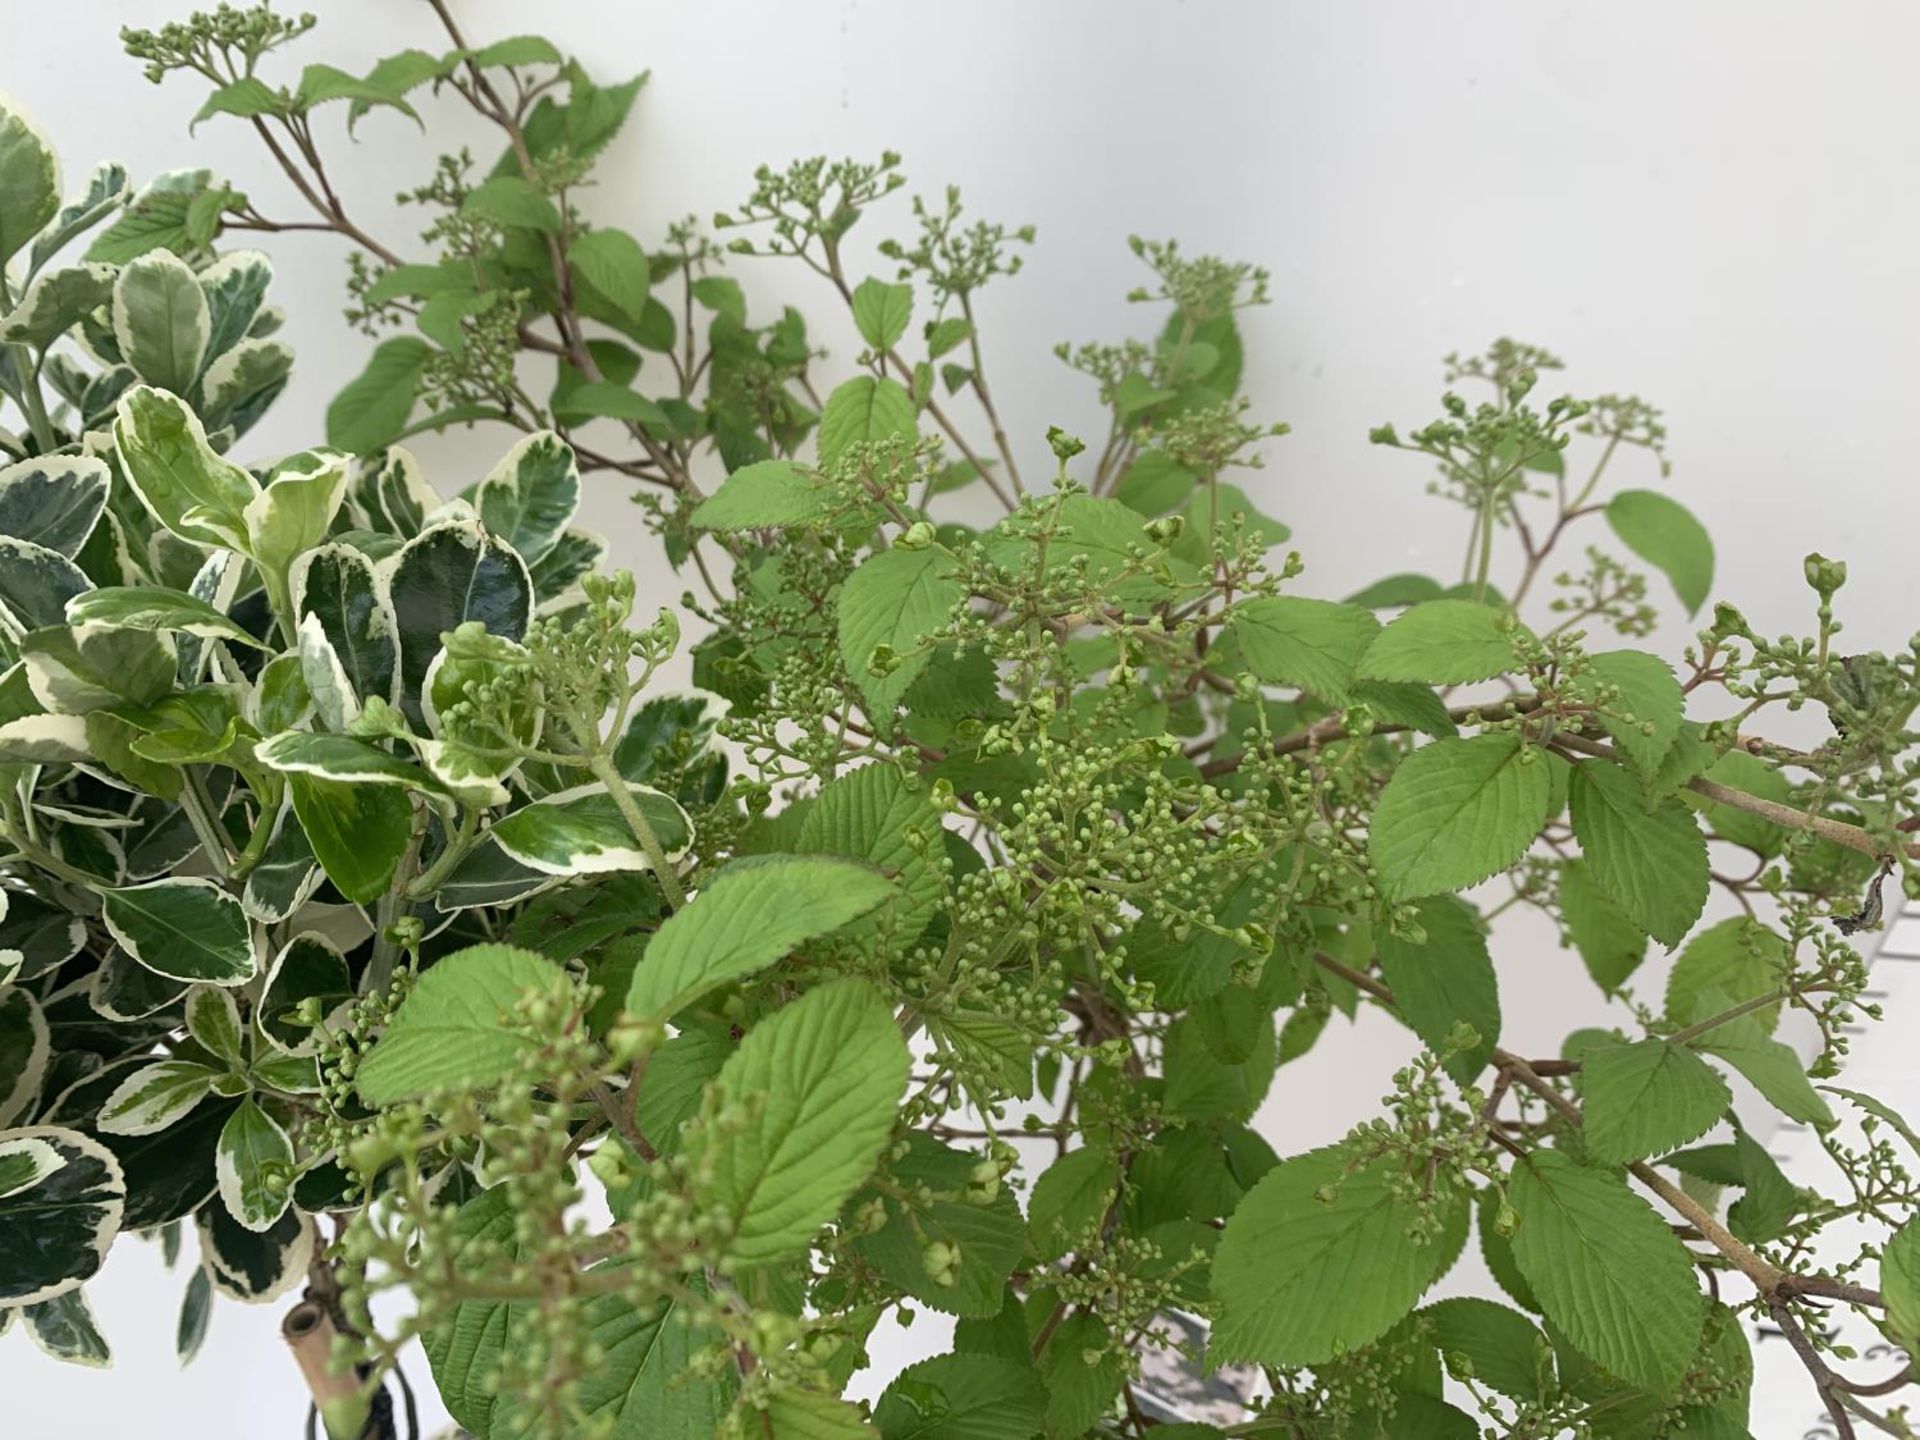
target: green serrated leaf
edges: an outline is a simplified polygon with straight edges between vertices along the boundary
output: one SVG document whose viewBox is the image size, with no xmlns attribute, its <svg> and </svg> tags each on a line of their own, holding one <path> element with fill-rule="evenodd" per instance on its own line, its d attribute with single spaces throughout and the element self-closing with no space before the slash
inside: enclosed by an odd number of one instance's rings
<svg viewBox="0 0 1920 1440">
<path fill-rule="evenodd" d="M 1400 764 L 1382 795 L 1369 836 L 1369 852 L 1389 900 L 1403 900 L 1467 888 L 1510 866 L 1523 854 L 1547 818 L 1551 782 L 1545 757 L 1511 734 L 1487 734 L 1468 739 L 1439 740 L 1416 751 Z"/>
<path fill-rule="evenodd" d="M 1690 810 L 1670 795 L 1648 807 L 1643 790 L 1622 769 L 1600 761 L 1574 765 L 1570 789 L 1571 823 L 1596 886 L 1633 922 L 1669 948 L 1680 943 L 1702 913 L 1709 884 L 1709 863 L 1705 838 Z"/>
<path fill-rule="evenodd" d="M 1699 1137 L 1721 1119 L 1731 1103 L 1731 1094 L 1722 1078 L 1692 1051 L 1663 1039 L 1650 1039 L 1629 1044 L 1603 1046 L 1584 1053 L 1581 1090 L 1585 1105 L 1584 1133 L 1589 1155 L 1598 1162 L 1623 1163 L 1670 1151 Z"/>
<path fill-rule="evenodd" d="M 1393 681 L 1418 681 L 1430 684 L 1456 684 L 1483 681 L 1511 671 L 1516 666 L 1515 643 L 1527 639 L 1527 631 L 1505 610 L 1467 600 L 1437 599 L 1414 605 L 1382 630 L 1361 656 L 1357 672 L 1360 678 Z"/>
</svg>

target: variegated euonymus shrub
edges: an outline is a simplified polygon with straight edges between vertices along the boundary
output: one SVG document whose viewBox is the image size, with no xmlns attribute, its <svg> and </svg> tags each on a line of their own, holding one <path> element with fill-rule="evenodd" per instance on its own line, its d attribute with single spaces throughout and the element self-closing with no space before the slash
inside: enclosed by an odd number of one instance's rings
<svg viewBox="0 0 1920 1440">
<path fill-rule="evenodd" d="M 1635 398 L 1538 398 L 1557 359 L 1512 341 L 1449 363 L 1439 419 L 1371 439 L 1412 454 L 1465 519 L 1458 577 L 1393 574 L 1342 600 L 1318 598 L 1266 491 L 1232 480 L 1281 428 L 1249 421 L 1237 313 L 1266 295 L 1261 271 L 1136 241 L 1164 319 L 1148 339 L 1063 349 L 1107 412 L 1098 442 L 1008 435 L 989 388 L 975 302 L 1032 236 L 964 218 L 956 196 L 913 206 L 908 235 L 856 253 L 901 182 L 895 159 L 763 170 L 717 246 L 689 221 L 647 242 L 590 220 L 581 199 L 640 84 L 604 85 L 537 36 L 472 44 L 437 0 L 449 47 L 278 77 L 279 51 L 312 23 L 230 8 L 127 40 L 155 78 L 186 69 L 215 87 L 200 114 L 259 132 L 306 215 L 185 171 L 124 204 L 103 180 L 95 264 L 58 283 L 31 238 L 59 208 L 45 146 L 14 116 L 0 130 L 0 250 L 9 254 L 4 389 L 21 419 L 0 484 L 6 987 L 1 994 L 0 1305 L 59 1354 L 104 1357 L 82 1290 L 116 1234 L 197 1235 L 181 1343 L 197 1344 L 213 1291 L 262 1300 L 302 1283 L 339 1363 L 309 1380 L 335 1440 L 391 1428 L 387 1383 L 419 1336 L 445 1408 L 481 1437 L 1075 1438 L 1746 1435 L 1754 1317 L 1779 1333 L 1836 1433 L 1900 1433 L 1920 1315 L 1915 1132 L 1883 1101 L 1833 1081 L 1866 1005 L 1858 935 L 1914 872 L 1916 656 L 1840 645 L 1841 564 L 1810 556 L 1807 634 L 1761 637 L 1730 604 L 1664 655 L 1640 642 L 1713 598 L 1713 546 L 1665 481 L 1661 418 Z M 329 230 L 354 246 L 353 317 L 382 339 L 328 413 L 329 448 L 246 466 L 233 442 L 287 373 L 259 318 L 265 265 L 209 248 L 232 231 Z M 394 245 L 354 220 L 319 139 L 323 122 L 428 124 L 440 105 L 499 132 L 497 160 L 448 155 L 418 192 L 419 245 Z M 1285 1068 L 1369 1008 L 1405 1025 L 1409 1050 L 1374 1119 L 1331 1147 L 1281 1156 L 1268 1140 L 1315 1103 Z M 583 483 L 642 485 L 650 567 L 684 572 L 696 695 L 654 693 L 680 623 L 635 624 L 634 587 L 571 522 Z M 1546 915 L 1572 953 L 1515 956 L 1584 993 L 1571 1034 L 1505 1024 L 1492 941 L 1503 913 Z M 817 280 L 859 341 L 835 370 L 796 309 L 756 326 L 726 261 L 772 257 Z M 499 426 L 499 466 L 436 493 L 398 441 L 457 422 Z M 1184 1419 L 1142 1352 L 1205 1344 L 1187 1363 L 1249 1367 L 1236 1398 Z M 921 1310 L 951 1319 L 937 1355 L 867 1384 L 872 1334 Z M 1789 1182 L 1764 1143 L 1782 1118 L 1814 1128 L 1834 1166 L 1820 1192 Z"/>
</svg>

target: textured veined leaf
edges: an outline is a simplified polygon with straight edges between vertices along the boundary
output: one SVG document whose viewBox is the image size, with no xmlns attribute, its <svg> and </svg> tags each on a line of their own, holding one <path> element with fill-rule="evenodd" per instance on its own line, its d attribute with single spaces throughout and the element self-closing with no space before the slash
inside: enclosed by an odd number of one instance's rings
<svg viewBox="0 0 1920 1440">
<path fill-rule="evenodd" d="M 1357 671 L 1359 678 L 1392 681 L 1418 681 L 1430 684 L 1459 684 L 1487 680 L 1512 670 L 1516 666 L 1515 643 L 1529 638 L 1527 630 L 1506 610 L 1468 600 L 1439 598 L 1414 605 L 1384 628 L 1361 655 Z"/>
<path fill-rule="evenodd" d="M 967 593 L 953 574 L 951 556 L 933 547 L 911 550 L 896 546 L 876 552 L 861 563 L 842 585 L 837 604 L 839 637 L 847 669 L 866 697 L 871 714 L 883 724 L 890 723 L 894 709 L 932 657 L 920 640 L 943 629 Z M 877 673 L 873 661 L 877 648 L 885 645 L 895 659 L 883 673 Z"/>
<path fill-rule="evenodd" d="M 895 879 L 900 893 L 872 917 L 858 923 L 864 927 L 891 923 L 904 935 L 918 935 L 940 902 L 943 880 L 934 858 L 938 849 L 940 818 L 925 792 L 890 765 L 869 765 L 845 774 L 823 788 L 809 808 L 793 849 L 804 854 L 831 854 L 866 861 Z"/>
<path fill-rule="evenodd" d="M 913 306 L 913 293 L 910 285 L 869 278 L 855 288 L 852 303 L 854 319 L 863 339 L 876 351 L 887 351 L 904 336 L 910 323 Z"/>
<path fill-rule="evenodd" d="M 1653 781 L 1679 734 L 1684 712 L 1684 693 L 1669 664 L 1655 656 L 1638 650 L 1619 650 L 1593 654 L 1580 690 L 1599 704 L 1598 719 L 1625 755 L 1644 781 Z"/>
<path fill-rule="evenodd" d="M 608 1440 L 702 1440 L 720 1433 L 737 1386 L 731 1366 L 715 1374 L 694 1364 L 697 1358 L 724 1343 L 725 1335 L 713 1326 L 689 1322 L 671 1301 L 638 1308 L 616 1291 L 595 1296 L 582 1306 L 582 1330 L 594 1345 L 600 1361 L 579 1381 L 578 1400 L 583 1411 L 609 1422 Z M 539 1413 L 504 1397 L 496 1401 L 487 1440 L 525 1440 L 544 1433 Z"/>
<path fill-rule="evenodd" d="M 356 1072 L 356 1086 L 366 1103 L 379 1106 L 452 1086 L 482 1087 L 504 1078 L 518 1059 L 536 1047 L 536 1040 L 502 1025 L 529 991 L 553 992 L 565 985 L 564 973 L 538 953 L 504 945 L 488 944 L 469 947 L 439 960 L 422 974 Z"/>
<path fill-rule="evenodd" d="M 413 336 L 398 336 L 383 341 L 373 353 L 361 375 L 337 393 L 325 416 L 328 444 L 355 454 L 372 454 L 399 438 L 412 411 L 421 377 L 435 350 L 425 341 Z"/>
<path fill-rule="evenodd" d="M 1209 1351 L 1217 1360 L 1293 1366 L 1323 1363 L 1376 1339 L 1407 1315 L 1458 1252 L 1468 1219 L 1464 1196 L 1456 1190 L 1440 1191 L 1444 1233 L 1420 1242 L 1409 1237 L 1392 1155 L 1358 1163 L 1349 1147 L 1339 1144 L 1285 1160 L 1249 1191 L 1230 1216 L 1212 1265 L 1213 1291 L 1218 1308 Z"/>
<path fill-rule="evenodd" d="M 41 1179 L 0 1199 L 0 1306 L 23 1306 L 47 1301 L 75 1289 L 97 1272 L 121 1226 L 127 1190 L 121 1163 L 103 1144 L 74 1130 L 48 1125 L 0 1132 L 0 1140 L 12 1145 L 32 1142 L 53 1152 L 57 1165 L 40 1156 Z"/>
<path fill-rule="evenodd" d="M 896 380 L 858 374 L 838 386 L 827 398 L 818 432 L 820 462 L 829 467 L 854 445 L 892 438 L 911 442 L 917 434 L 915 408 L 911 396 Z"/>
<path fill-rule="evenodd" d="M 693 510 L 692 523 L 712 530 L 727 531 L 820 524 L 828 517 L 837 495 L 815 475 L 790 460 L 766 460 L 747 465 L 732 472 L 718 489 Z"/>
<path fill-rule="evenodd" d="M 280 1219 L 290 1205 L 294 1159 L 291 1141 L 279 1124 L 249 1096 L 228 1117 L 220 1134 L 216 1156 L 216 1177 L 221 1198 L 229 1214 L 247 1231 L 266 1232 Z"/>
<path fill-rule="evenodd" d="M 1897 1343 L 1910 1351 L 1920 1347 L 1920 1220 L 1910 1219 L 1888 1241 L 1883 1249 L 1880 1264 L 1880 1288 L 1886 1302 L 1886 1316 Z"/>
<path fill-rule="evenodd" d="M 686 907 L 670 916 L 654 936 L 633 975 L 625 1007 L 639 1018 L 663 1021 L 714 988 L 760 971 L 807 941 L 830 932 L 878 907 L 895 893 L 893 883 L 868 864 L 826 856 L 773 855 L 740 858 L 725 866 Z"/>
<path fill-rule="evenodd" d="M 1641 559 L 1663 571 L 1690 614 L 1697 612 L 1711 591 L 1715 564 L 1714 547 L 1705 529 L 1685 506 L 1658 491 L 1626 490 L 1616 493 L 1606 506 L 1606 518 L 1618 537 Z"/>
<path fill-rule="evenodd" d="M 1666 1390 L 1683 1376 L 1699 1344 L 1705 1309 L 1686 1249 L 1667 1224 L 1614 1173 L 1583 1167 L 1557 1151 L 1539 1151 L 1514 1168 L 1508 1196 L 1520 1222 L 1511 1239 L 1514 1258 L 1549 1319 L 1582 1354 L 1617 1378 L 1648 1389 Z"/>
<path fill-rule="evenodd" d="M 153 972 L 177 980 L 229 986 L 246 983 L 258 970 L 250 924 L 239 901 L 208 879 L 173 877 L 144 884 L 99 891 L 103 921 L 128 955 Z"/>
<path fill-rule="evenodd" d="M 875 1433 L 867 1424 L 863 1411 L 844 1400 L 818 1392 L 782 1387 L 767 1396 L 762 1414 L 771 1440 L 871 1440 Z"/>
<path fill-rule="evenodd" d="M 1555 1388 L 1554 1359 L 1551 1345 L 1531 1318 L 1491 1300 L 1461 1296 L 1433 1303 L 1419 1313 L 1431 1324 L 1434 1342 L 1443 1357 L 1462 1355 L 1468 1360 L 1474 1381 L 1520 1401 L 1539 1402 L 1550 1398 Z"/>
<path fill-rule="evenodd" d="M 1669 948 L 1683 940 L 1704 908 L 1709 882 L 1707 843 L 1691 811 L 1670 795 L 1649 808 L 1640 786 L 1618 767 L 1601 762 L 1584 762 L 1573 767 L 1570 793 L 1571 823 L 1596 886 L 1631 920 Z"/>
<path fill-rule="evenodd" d="M 1440 740 L 1412 753 L 1398 768 L 1382 794 L 1372 825 L 1368 848 L 1389 899 L 1404 900 L 1469 887 L 1510 866 L 1523 854 L 1547 818 L 1551 784 L 1546 756 L 1511 734 L 1487 734 L 1468 739 Z"/>
<path fill-rule="evenodd" d="M 1500 1036 L 1501 1018 L 1498 984 L 1485 935 L 1469 907 L 1452 897 L 1434 897 L 1418 904 L 1419 922 L 1426 935 L 1425 944 L 1413 945 L 1383 930 L 1376 940 L 1383 976 L 1393 991 L 1397 1008 L 1428 1048 L 1437 1054 L 1448 1054 L 1456 1024 L 1471 1025 L 1479 1040 L 1447 1061 L 1447 1071 L 1461 1084 L 1469 1083 L 1485 1064 Z"/>
<path fill-rule="evenodd" d="M 887 1222 L 875 1232 L 855 1239 L 859 1254 L 878 1269 L 888 1282 L 936 1311 L 980 1319 L 998 1315 L 1006 1298 L 1008 1278 L 1026 1253 L 1027 1227 L 1009 1190 L 1002 1188 L 985 1201 L 969 1193 L 970 1176 L 980 1157 L 953 1149 L 916 1132 L 908 1138 L 906 1154 L 890 1158 L 886 1172 L 891 1183 L 909 1188 L 924 1187 L 933 1197 L 924 1204 L 904 1205 L 895 1196 L 881 1199 Z M 929 1244 L 947 1245 L 951 1264 L 938 1275 L 929 1272 L 926 1256 Z"/>
<path fill-rule="evenodd" d="M 1562 915 L 1572 939 L 1590 975 L 1602 989 L 1611 992 L 1622 986 L 1644 960 L 1648 936 L 1596 886 L 1584 861 L 1570 858 L 1561 867 L 1559 892 Z"/>
<path fill-rule="evenodd" d="M 1793 1047 L 1768 1037 L 1760 1023 L 1748 1015 L 1707 1030 L 1696 1042 L 1699 1048 L 1720 1058 L 1740 1072 L 1772 1105 L 1793 1121 L 1825 1128 L 1835 1123 L 1832 1111 L 1810 1080 L 1804 1063 Z"/>
<path fill-rule="evenodd" d="M 567 263 L 629 320 L 638 321 L 645 311 L 651 280 L 649 263 L 645 251 L 633 237 L 618 229 L 600 229 L 581 234 L 567 250 Z"/>
<path fill-rule="evenodd" d="M 1726 1112 L 1733 1097 L 1718 1073 L 1692 1051 L 1660 1038 L 1626 1044 L 1601 1046 L 1583 1054 L 1582 1093 L 1585 1103 L 1584 1133 L 1590 1155 L 1597 1161 L 1621 1163 L 1671 1151 L 1705 1134 Z"/>
<path fill-rule="evenodd" d="M 1381 628 L 1369 611 L 1353 606 L 1301 597 L 1281 596 L 1253 600 L 1235 609 L 1232 628 L 1249 668 L 1265 682 L 1295 686 L 1340 705 L 1349 701 L 1354 671 Z"/>
<path fill-rule="evenodd" d="M 875 1424 L 884 1440 L 1029 1440 L 1046 1426 L 1047 1392 L 1031 1366 L 984 1354 L 949 1354 L 922 1361 L 903 1370 L 888 1386 L 875 1407 Z"/>
<path fill-rule="evenodd" d="M 717 1092 L 756 1109 L 752 1123 L 737 1128 L 707 1125 L 691 1136 L 686 1147 L 701 1202 L 732 1221 L 727 1251 L 738 1264 L 760 1264 L 804 1254 L 815 1235 L 870 1172 L 891 1129 L 908 1074 L 908 1051 L 890 1009 L 864 980 L 840 980 L 817 988 L 753 1026 L 713 1083 Z"/>
<path fill-rule="evenodd" d="M 1710 1000 L 1722 1009 L 1759 998 L 1782 988 L 1789 967 L 1786 941 L 1779 932 L 1749 916 L 1734 916 L 1693 935 L 1679 955 L 1668 978 L 1665 1000 L 1665 1018 L 1681 1027 L 1708 1017 L 1704 1010 Z M 1776 1003 L 1749 1013 L 1769 1035 L 1777 1026 L 1780 1010 Z"/>
</svg>

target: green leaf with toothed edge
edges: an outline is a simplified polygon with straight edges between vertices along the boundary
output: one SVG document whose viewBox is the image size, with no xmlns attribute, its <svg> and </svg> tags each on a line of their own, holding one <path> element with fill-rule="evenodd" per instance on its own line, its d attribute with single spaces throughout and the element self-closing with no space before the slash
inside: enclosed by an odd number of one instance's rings
<svg viewBox="0 0 1920 1440">
<path fill-rule="evenodd" d="M 702 1125 L 686 1142 L 685 1149 L 699 1204 L 731 1221 L 725 1251 L 736 1264 L 760 1264 L 805 1254 L 815 1234 L 869 1175 L 892 1127 L 908 1076 L 909 1054 L 890 1008 L 866 981 L 846 979 L 819 986 L 751 1027 L 708 1091 L 739 1103 L 751 1097 L 758 1108 L 753 1122 L 741 1128 Z"/>
<path fill-rule="evenodd" d="M 1278 596 L 1249 601 L 1234 610 L 1232 628 L 1249 668 L 1264 682 L 1296 686 L 1337 705 L 1348 703 L 1356 667 L 1381 629 L 1377 620 L 1362 608 L 1302 597 Z"/>
<path fill-rule="evenodd" d="M 1049 1394 L 1031 1366 L 984 1354 L 958 1353 L 938 1356 L 911 1365 L 894 1378 L 875 1405 L 874 1422 L 884 1440 L 1029 1440 L 1044 1428 Z"/>
<path fill-rule="evenodd" d="M 1212 1265 L 1213 1293 L 1217 1308 L 1209 1355 L 1216 1363 L 1242 1361 L 1285 1366 L 1317 1365 L 1376 1339 L 1405 1317 L 1460 1249 L 1467 1222 L 1466 1196 L 1456 1190 L 1441 1191 L 1442 1233 L 1424 1241 L 1410 1239 L 1392 1154 L 1365 1161 L 1345 1143 L 1292 1157 L 1267 1173 L 1243 1198 L 1228 1220 Z"/>
<path fill-rule="evenodd" d="M 1467 888 L 1510 866 L 1523 854 L 1547 818 L 1551 787 L 1548 757 L 1511 734 L 1487 734 L 1468 739 L 1441 739 L 1414 752 L 1399 765 L 1380 798 L 1369 837 L 1369 851 L 1389 900 L 1404 900 Z"/>
<path fill-rule="evenodd" d="M 1389 624 L 1372 640 L 1359 660 L 1357 674 L 1360 678 L 1388 681 L 1416 681 L 1432 684 L 1461 684 L 1487 680 L 1514 669 L 1516 642 L 1529 638 L 1529 632 L 1507 610 L 1465 599 L 1437 599 L 1414 605 Z"/>
<path fill-rule="evenodd" d="M 1665 1221 L 1613 1172 L 1583 1167 L 1559 1151 L 1538 1151 L 1513 1169 L 1508 1196 L 1520 1222 L 1511 1239 L 1514 1260 L 1549 1318 L 1579 1352 L 1617 1378 L 1648 1389 L 1666 1390 L 1681 1378 L 1697 1348 L 1704 1321 L 1704 1305 L 1686 1249 Z"/>
<path fill-rule="evenodd" d="M 896 893 L 893 884 L 879 870 L 856 861 L 825 856 L 770 855 L 740 858 L 722 868 L 691 902 L 668 918 L 653 937 L 634 972 L 625 1007 L 639 1018 L 664 1021 L 712 989 L 761 970 L 812 939 L 831 932 L 878 907 Z"/>
<path fill-rule="evenodd" d="M 1450 1056 L 1445 1069 L 1461 1084 L 1469 1083 L 1484 1067 L 1500 1036 L 1501 1018 L 1498 984 L 1484 932 L 1469 906 L 1445 895 L 1418 904 L 1418 921 L 1425 933 L 1424 943 L 1414 945 L 1382 930 L 1376 939 L 1382 974 L 1394 993 L 1397 1008 L 1433 1053 L 1446 1054 L 1456 1024 L 1470 1024 L 1479 1038 L 1471 1048 Z"/>
<path fill-rule="evenodd" d="M 358 1068 L 354 1081 L 364 1102 L 379 1107 L 448 1087 L 481 1088 L 501 1080 L 538 1042 L 502 1023 L 520 1008 L 527 991 L 557 992 L 566 985 L 564 972 L 538 953 L 506 945 L 484 944 L 458 951 L 437 961 L 423 973 Z"/>
<path fill-rule="evenodd" d="M 1649 1039 L 1628 1044 L 1600 1046 L 1583 1054 L 1581 1091 L 1585 1104 L 1584 1132 L 1589 1156 L 1601 1162 L 1622 1163 L 1672 1151 L 1704 1134 L 1725 1115 L 1733 1097 L 1719 1074 L 1690 1050 L 1663 1039 Z"/>
<path fill-rule="evenodd" d="M 1589 760 L 1574 766 L 1570 784 L 1571 823 L 1596 886 L 1632 921 L 1669 948 L 1683 940 L 1704 908 L 1709 882 L 1707 843 L 1692 812 L 1675 798 L 1666 796 L 1649 808 L 1641 787 L 1620 767 Z"/>
<path fill-rule="evenodd" d="M 837 603 L 839 637 L 847 670 L 863 693 L 876 720 L 888 725 L 897 705 L 931 658 L 930 650 L 921 648 L 922 638 L 940 632 L 966 597 L 965 587 L 952 576 L 952 557 L 933 546 L 911 551 L 897 546 L 869 555 L 842 584 Z M 875 674 L 870 663 L 878 646 L 887 645 L 897 659 L 886 674 Z"/>
<path fill-rule="evenodd" d="M 1662 493 L 1645 490 L 1619 491 L 1606 506 L 1606 518 L 1620 540 L 1641 559 L 1663 571 L 1690 614 L 1697 612 L 1712 590 L 1715 563 L 1714 546 L 1705 529 L 1686 507 Z"/>
</svg>

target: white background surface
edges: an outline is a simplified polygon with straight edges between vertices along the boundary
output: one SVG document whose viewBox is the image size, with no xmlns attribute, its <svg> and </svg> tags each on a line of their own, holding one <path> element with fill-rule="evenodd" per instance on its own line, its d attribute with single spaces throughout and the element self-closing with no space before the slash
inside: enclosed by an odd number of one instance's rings
<svg viewBox="0 0 1920 1440">
<path fill-rule="evenodd" d="M 655 77 L 604 164 L 591 211 L 652 241 L 670 219 L 733 205 L 758 162 L 898 148 L 921 191 L 957 182 L 981 215 L 1041 230 L 1027 272 L 983 299 L 988 365 L 1014 440 L 1042 471 L 1045 426 L 1094 431 L 1092 394 L 1049 353 L 1057 340 L 1114 339 L 1158 325 L 1121 300 L 1143 277 L 1123 243 L 1135 231 L 1267 265 L 1276 303 L 1243 319 L 1256 413 L 1294 425 L 1248 485 L 1265 510 L 1290 522 L 1310 566 L 1303 589 L 1333 596 L 1395 569 L 1453 570 L 1462 544 L 1456 514 L 1425 498 L 1419 464 L 1365 444 L 1369 425 L 1433 416 L 1440 355 L 1513 332 L 1571 360 L 1568 389 L 1639 391 L 1669 411 L 1676 493 L 1706 519 L 1721 545 L 1719 592 L 1771 631 L 1804 624 L 1798 560 L 1813 547 L 1853 562 L 1850 644 L 1892 649 L 1913 629 L 1912 550 L 1920 509 L 1912 468 L 1920 95 L 1909 82 L 1920 12 L 1895 4 L 1568 4 L 1531 0 L 1185 3 L 1109 0 L 978 0 L 964 8 L 915 0 L 575 0 L 563 5 L 464 0 L 456 8 L 474 37 L 542 29 L 606 80 L 650 67 Z M 257 1436 L 297 1434 L 298 1386 L 273 1334 L 277 1313 L 220 1308 L 203 1357 L 182 1377 L 170 1359 L 175 1287 L 150 1251 L 128 1245 L 92 1291 L 119 1358 L 111 1375 L 80 1377 L 47 1364 L 17 1335 L 0 1344 L 9 1434 Z M 98 0 L 61 5 L 0 4 L 0 85 L 22 100 L 62 148 L 72 182 L 98 157 L 125 160 L 137 177 L 186 162 L 218 168 L 274 215 L 297 208 L 238 121 L 213 119 L 190 141 L 184 127 L 203 92 L 184 79 L 150 89 L 117 50 L 117 28 L 175 18 L 172 0 Z M 317 441 L 327 397 L 360 366 L 367 342 L 340 324 L 342 252 L 326 238 L 270 244 L 299 359 L 294 387 L 253 443 L 260 454 Z M 1409 1044 L 1384 1022 L 1281 1072 L 1261 1122 L 1283 1153 L 1333 1139 L 1369 1107 Z M 371 116 L 348 146 L 335 117 L 335 174 L 361 222 L 405 251 L 420 222 L 390 202 L 432 164 L 418 129 L 392 113 Z M 1592 1006 L 1578 964 L 1537 927 L 1502 940 L 1508 1044 L 1546 1050 Z M 323 22 L 299 55 L 362 73 L 380 54 L 436 41 L 425 6 L 393 0 L 308 0 Z M 680 593 L 612 481 L 602 482 L 588 515 L 661 601 Z M 757 316 L 789 299 L 824 317 L 829 297 L 797 271 L 741 269 Z M 491 445 L 456 439 L 418 447 L 444 493 L 471 481 Z M 906 231 L 904 207 L 863 224 L 867 242 Z M 851 331 L 838 323 L 813 330 L 845 358 Z"/>
</svg>

